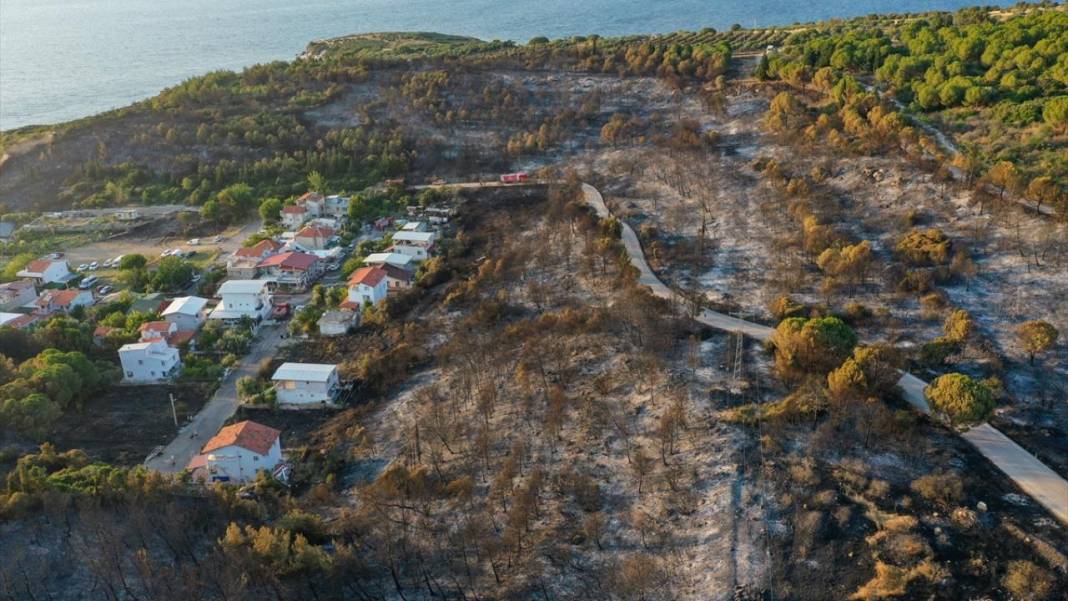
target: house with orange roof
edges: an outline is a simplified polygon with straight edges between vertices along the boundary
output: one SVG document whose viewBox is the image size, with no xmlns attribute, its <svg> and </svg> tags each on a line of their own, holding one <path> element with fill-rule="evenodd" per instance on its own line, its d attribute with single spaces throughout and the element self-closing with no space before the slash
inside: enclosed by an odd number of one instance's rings
<svg viewBox="0 0 1068 601">
<path fill-rule="evenodd" d="M 313 217 L 305 206 L 295 204 L 283 206 L 281 210 L 281 223 L 290 230 L 294 230 L 298 228 L 309 219 Z"/>
<path fill-rule="evenodd" d="M 28 263 L 23 269 L 16 273 L 17 277 L 33 280 L 38 286 L 55 283 L 65 284 L 75 278 L 76 274 L 71 273 L 67 261 L 60 259 L 42 258 Z"/>
<path fill-rule="evenodd" d="M 265 259 L 279 252 L 282 248 L 282 244 L 271 239 L 264 239 L 251 246 L 241 248 L 234 251 L 227 261 L 227 273 L 229 278 L 236 279 L 253 279 L 256 275 L 257 265 Z"/>
<path fill-rule="evenodd" d="M 243 483 L 253 481 L 261 470 L 277 475 L 283 463 L 279 430 L 248 420 L 224 427 L 201 448 L 200 454 L 194 457 L 186 467 L 192 471 L 194 478 L 210 482 L 228 482 Z"/>
<path fill-rule="evenodd" d="M 49 289 L 43 291 L 34 303 L 34 313 L 41 316 L 45 316 L 57 313 L 69 313 L 79 306 L 91 306 L 95 301 L 90 291 L 76 289 L 68 290 L 61 290 Z"/>
<path fill-rule="evenodd" d="M 318 257 L 312 254 L 294 251 L 290 251 L 271 256 L 260 262 L 257 266 L 259 277 L 275 281 L 278 285 L 287 287 L 297 290 L 305 290 L 312 283 L 318 279 L 322 273 L 322 264 Z"/>
<path fill-rule="evenodd" d="M 380 267 L 364 267 L 353 272 L 348 281 L 349 291 L 346 302 L 342 304 L 342 308 L 358 309 L 367 303 L 376 304 L 385 299 L 388 293 L 387 272 Z"/>
<path fill-rule="evenodd" d="M 306 225 L 297 232 L 294 237 L 294 242 L 304 248 L 311 250 L 321 250 L 325 249 L 328 243 L 334 238 L 336 233 L 334 229 L 330 227 L 321 225 Z"/>
</svg>

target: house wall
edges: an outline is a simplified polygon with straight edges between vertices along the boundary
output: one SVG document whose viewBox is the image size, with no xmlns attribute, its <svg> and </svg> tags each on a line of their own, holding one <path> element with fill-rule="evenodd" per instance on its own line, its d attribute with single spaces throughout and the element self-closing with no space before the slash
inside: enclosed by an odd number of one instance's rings
<svg viewBox="0 0 1068 601">
<path fill-rule="evenodd" d="M 203 324 L 206 319 L 207 314 L 206 310 L 193 315 L 175 313 L 164 316 L 164 320 L 176 325 L 178 331 L 197 331 Z"/>
<path fill-rule="evenodd" d="M 221 448 L 209 453 L 215 460 L 208 460 L 207 465 L 210 479 L 214 481 L 246 482 L 253 481 L 260 470 L 270 471 L 282 461 L 280 442 L 276 440 L 267 454 L 263 455 L 258 454 L 248 449 L 234 445 Z"/>
<path fill-rule="evenodd" d="M 163 381 L 177 374 L 180 365 L 179 352 L 175 349 L 167 349 L 174 352 L 154 353 L 148 353 L 141 350 L 120 352 L 120 362 L 122 366 L 124 381 L 134 383 L 153 383 Z"/>
<path fill-rule="evenodd" d="M 423 261 L 429 258 L 429 254 L 427 248 L 411 245 L 397 243 L 393 245 L 392 251 L 395 252 L 413 257 L 414 260 Z"/>
<path fill-rule="evenodd" d="M 360 284 L 349 288 L 349 292 L 348 299 L 361 305 L 368 301 L 375 304 L 385 298 L 388 292 L 388 278 L 383 278 L 376 287 L 371 287 L 364 284 Z"/>
<path fill-rule="evenodd" d="M 327 382 L 312 382 L 289 380 L 280 380 L 275 382 L 275 387 L 278 402 L 282 404 L 300 404 L 319 403 L 325 401 L 332 401 L 336 393 L 338 382 L 336 371 Z"/>
</svg>

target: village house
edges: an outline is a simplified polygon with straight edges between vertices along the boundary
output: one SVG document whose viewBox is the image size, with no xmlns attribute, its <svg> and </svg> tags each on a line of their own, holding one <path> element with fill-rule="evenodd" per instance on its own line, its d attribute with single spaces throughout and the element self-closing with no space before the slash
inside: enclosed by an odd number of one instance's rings
<svg viewBox="0 0 1068 601">
<path fill-rule="evenodd" d="M 358 310 L 367 303 L 376 304 L 385 299 L 388 293 L 387 273 L 383 269 L 375 267 L 364 267 L 353 272 L 348 282 L 349 290 L 347 299 L 341 306 L 345 308 Z"/>
<path fill-rule="evenodd" d="M 305 290 L 315 281 L 319 278 L 322 272 L 322 265 L 317 256 L 307 253 L 291 251 L 268 257 L 259 263 L 258 267 L 259 277 L 273 280 L 279 285 L 298 290 Z"/>
<path fill-rule="evenodd" d="M 178 331 L 195 332 L 204 324 L 210 312 L 208 308 L 208 299 L 192 296 L 175 298 L 160 315 L 166 321 L 175 324 Z"/>
<path fill-rule="evenodd" d="M 313 225 L 307 225 L 298 231 L 294 237 L 294 242 L 306 249 L 313 250 L 320 250 L 325 249 L 327 245 L 335 236 L 335 230 L 327 226 Z"/>
<path fill-rule="evenodd" d="M 278 476 L 283 463 L 280 439 L 280 431 L 251 421 L 242 421 L 223 428 L 202 447 L 199 455 L 195 456 L 186 467 L 192 472 L 193 479 L 211 482 L 225 482 L 246 483 L 254 480 L 261 470 Z"/>
<path fill-rule="evenodd" d="M 350 201 L 350 198 L 338 195 L 331 195 L 324 198 L 323 209 L 324 216 L 332 217 L 336 219 L 347 219 Z"/>
<path fill-rule="evenodd" d="M 107 341 L 107 338 L 112 334 L 116 332 L 122 332 L 121 328 L 100 325 L 95 328 L 93 334 L 93 343 L 97 346 L 104 346 Z"/>
<path fill-rule="evenodd" d="M 177 324 L 166 321 L 150 321 L 142 324 L 139 329 L 141 341 L 147 341 L 158 338 L 162 338 L 166 340 L 173 334 L 178 332 Z"/>
<path fill-rule="evenodd" d="M 379 268 L 386 272 L 387 282 L 387 286 L 390 291 L 397 290 L 408 289 L 413 285 L 414 279 L 414 274 L 410 271 L 385 262 Z"/>
<path fill-rule="evenodd" d="M 76 274 L 71 273 L 68 264 L 65 260 L 44 258 L 29 262 L 22 270 L 16 273 L 17 277 L 30 279 L 40 286 L 51 284 L 65 284 L 75 278 Z"/>
<path fill-rule="evenodd" d="M 281 210 L 281 223 L 290 230 L 294 230 L 298 228 L 311 217 L 307 208 L 300 205 L 286 205 Z"/>
<path fill-rule="evenodd" d="M 153 339 L 123 345 L 118 352 L 124 376 L 124 381 L 131 383 L 158 383 L 176 377 L 182 368 L 178 350 L 168 345 L 164 338 L 151 338 Z"/>
<path fill-rule="evenodd" d="M 389 252 L 391 253 L 373 253 L 368 255 L 363 261 L 364 265 L 371 266 L 380 267 L 385 264 L 390 264 L 403 269 L 411 270 L 414 265 L 412 256 L 399 253 Z"/>
<path fill-rule="evenodd" d="M 222 300 L 209 315 L 209 319 L 236 321 L 247 316 L 255 321 L 260 321 L 268 315 L 271 309 L 271 299 L 269 287 L 270 282 L 263 280 L 228 280 L 219 287 L 218 293 Z"/>
<path fill-rule="evenodd" d="M 233 279 L 254 279 L 257 274 L 257 267 L 260 262 L 280 251 L 282 244 L 270 239 L 264 239 L 251 246 L 241 248 L 234 251 L 227 261 L 227 276 Z"/>
<path fill-rule="evenodd" d="M 84 290 L 56 290 L 51 289 L 43 291 L 33 304 L 35 314 L 45 316 L 60 312 L 68 314 L 79 306 L 91 306 L 95 302 L 91 292 Z"/>
<path fill-rule="evenodd" d="M 25 330 L 37 322 L 40 318 L 36 315 L 18 314 L 18 317 L 14 317 L 7 320 L 1 326 L 21 330 Z M 8 313 L 7 315 L 16 315 Z"/>
<path fill-rule="evenodd" d="M 333 311 L 326 311 L 317 322 L 320 334 L 323 336 L 339 336 L 347 333 L 359 323 L 359 313 L 354 311 L 335 310 Z"/>
<path fill-rule="evenodd" d="M 10 282 L 0 284 L 0 311 L 10 311 L 27 305 L 33 302 L 37 297 L 36 287 L 31 280 L 17 280 Z"/>
<path fill-rule="evenodd" d="M 340 384 L 337 366 L 333 364 L 319 364 L 286 362 L 282 364 L 276 371 L 272 377 L 278 403 L 288 405 L 332 404 L 340 392 Z"/>
<path fill-rule="evenodd" d="M 393 245 L 390 250 L 394 252 L 408 255 L 412 257 L 414 261 L 423 261 L 429 258 L 432 254 L 436 237 L 434 232 L 411 232 L 402 230 L 393 234 Z"/>
</svg>

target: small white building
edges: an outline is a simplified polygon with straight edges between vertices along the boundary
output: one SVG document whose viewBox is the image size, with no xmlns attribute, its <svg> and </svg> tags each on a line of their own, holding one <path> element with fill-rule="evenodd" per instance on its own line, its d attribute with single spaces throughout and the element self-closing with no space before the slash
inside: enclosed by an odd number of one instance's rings
<svg viewBox="0 0 1068 601">
<path fill-rule="evenodd" d="M 208 319 L 217 319 L 235 321 L 245 317 L 258 321 L 266 317 L 271 312 L 271 299 L 268 280 L 228 280 L 220 286 L 218 293 L 222 300 L 209 315 Z"/>
<path fill-rule="evenodd" d="M 347 218 L 351 198 L 338 195 L 331 195 L 326 197 L 323 203 L 323 214 L 336 219 L 343 219 Z"/>
<path fill-rule="evenodd" d="M 347 333 L 358 324 L 359 317 L 360 313 L 353 311 L 336 310 L 325 312 L 317 322 L 320 334 L 323 336 L 339 336 Z"/>
<path fill-rule="evenodd" d="M 272 377 L 278 403 L 288 405 L 331 404 L 337 398 L 340 388 L 337 366 L 333 364 L 317 364 L 288 362 L 281 365 Z"/>
<path fill-rule="evenodd" d="M 118 351 L 125 381 L 131 383 L 158 383 L 176 377 L 182 368 L 178 349 L 169 346 L 163 338 L 154 338 L 146 341 L 122 345 Z"/>
<path fill-rule="evenodd" d="M 73 279 L 76 275 L 70 272 L 68 263 L 65 260 L 45 258 L 32 261 L 25 266 L 25 268 L 17 273 L 17 277 L 31 279 L 38 285 L 44 285 L 52 283 L 65 283 Z"/>
<path fill-rule="evenodd" d="M 392 251 L 398 253 L 409 255 L 416 261 L 423 261 L 429 258 L 433 251 L 436 236 L 434 232 L 402 231 L 394 232 Z"/>
<path fill-rule="evenodd" d="M 195 332 L 204 324 L 209 314 L 208 299 L 194 296 L 187 296 L 174 299 L 161 314 L 163 320 L 174 324 L 178 331 Z"/>
<path fill-rule="evenodd" d="M 348 282 L 349 290 L 346 307 L 343 303 L 343 308 L 352 308 L 357 309 L 368 303 L 374 305 L 385 299 L 388 293 L 387 272 L 377 267 L 364 267 L 353 272 Z"/>
<path fill-rule="evenodd" d="M 290 230 L 294 230 L 298 228 L 305 222 L 312 217 L 309 213 L 308 209 L 299 205 L 286 205 L 281 210 L 281 223 Z"/>
<path fill-rule="evenodd" d="M 411 270 L 413 266 L 413 257 L 410 255 L 392 252 L 387 253 L 373 253 L 368 255 L 363 261 L 364 265 L 380 267 L 385 264 L 390 264 L 403 269 Z"/>
<path fill-rule="evenodd" d="M 412 232 L 427 232 L 427 227 L 424 222 L 416 221 L 410 221 L 401 226 L 401 231 Z"/>
<path fill-rule="evenodd" d="M 254 480 L 260 471 L 277 474 L 283 465 L 279 430 L 250 421 L 243 421 L 223 428 L 201 448 L 201 453 L 192 459 L 186 468 L 192 471 L 194 479 L 210 482 L 225 482 L 246 483 Z"/>
</svg>

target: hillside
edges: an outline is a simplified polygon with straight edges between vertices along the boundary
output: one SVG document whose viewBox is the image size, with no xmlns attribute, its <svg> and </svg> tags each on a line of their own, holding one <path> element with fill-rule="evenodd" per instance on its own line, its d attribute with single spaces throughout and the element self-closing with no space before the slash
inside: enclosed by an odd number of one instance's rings
<svg viewBox="0 0 1068 601">
<path fill-rule="evenodd" d="M 1068 476 L 1068 350 L 1057 333 L 1068 331 L 1068 132 L 1060 109 L 1068 91 L 1068 13 L 1059 5 L 1020 5 L 1011 9 L 881 16 L 756 30 L 700 31 L 620 38 L 533 39 L 525 45 L 430 33 L 377 33 L 314 41 L 297 59 L 193 78 L 131 107 L 57 126 L 2 132 L 0 214 L 27 227 L 2 246 L 0 272 L 7 281 L 38 255 L 62 250 L 72 262 L 125 255 L 97 273 L 116 289 L 71 312 L 46 315 L 26 329 L 0 328 L 0 599 L 315 599 L 816 600 L 835 599 L 1062 599 L 1068 592 L 1068 525 L 961 436 L 980 423 L 996 428 L 1059 479 Z M 180 346 L 184 373 L 166 384 L 125 385 L 116 353 L 162 320 L 160 297 L 204 296 L 215 309 L 222 282 L 264 276 L 263 264 L 308 228 L 288 217 L 330 200 L 346 203 L 329 230 L 326 264 L 307 287 L 282 291 L 273 271 L 270 317 L 198 325 L 194 345 Z M 234 402 L 218 423 L 251 420 L 277 432 L 285 470 L 203 485 L 166 448 L 200 446 L 216 433 L 195 430 L 196 416 Z M 271 375 L 286 361 L 337 366 L 339 402 L 298 409 L 280 406 Z M 161 209 L 143 225 L 96 235 L 41 212 L 130 206 Z M 401 232 L 431 240 L 410 267 L 370 267 L 371 256 L 397 252 Z M 931 385 L 918 395 L 932 413 L 918 413 L 898 384 L 902 370 Z M 351 327 L 331 336 L 321 317 L 345 311 Z"/>
</svg>

